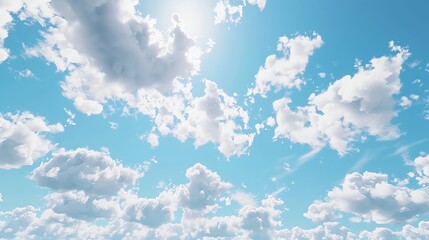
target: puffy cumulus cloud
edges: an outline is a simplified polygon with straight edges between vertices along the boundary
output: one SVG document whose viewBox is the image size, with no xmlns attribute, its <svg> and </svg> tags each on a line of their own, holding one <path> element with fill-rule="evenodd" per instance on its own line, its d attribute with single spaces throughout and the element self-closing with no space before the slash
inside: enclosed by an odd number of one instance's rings
<svg viewBox="0 0 429 240">
<path fill-rule="evenodd" d="M 155 88 L 164 92 L 169 92 L 175 80 L 190 77 L 198 72 L 200 59 L 202 52 L 181 28 L 179 16 L 173 16 L 173 25 L 165 36 L 154 27 L 156 21 L 148 16 L 144 18 L 134 10 L 139 1 L 129 0 L 122 1 L 114 0 L 93 2 L 81 1 L 52 1 L 52 5 L 55 11 L 55 15 L 49 19 L 52 26 L 42 33 L 43 40 L 35 46 L 26 49 L 27 56 L 42 57 L 54 64 L 59 71 L 67 72 L 66 80 L 62 83 L 63 95 L 72 100 L 77 109 L 89 115 L 101 113 L 103 104 L 108 100 L 124 100 L 126 94 L 134 94 L 140 89 L 148 89 Z"/>
<path fill-rule="evenodd" d="M 243 11 L 246 5 L 246 4 L 253 5 L 257 5 L 261 12 L 265 8 L 266 2 L 266 0 L 246 0 L 242 1 L 238 4 L 231 3 L 231 1 L 229 0 L 221 0 L 216 3 L 215 9 L 214 7 L 215 18 L 215 22 L 216 24 L 223 23 L 239 23 L 241 20 L 243 16 Z"/>
<path fill-rule="evenodd" d="M 418 224 L 418 226 L 406 225 L 400 230 L 396 232 L 386 228 L 377 228 L 372 231 L 365 230 L 359 233 L 352 233 L 350 230 L 336 222 L 327 222 L 314 228 L 308 229 L 303 229 L 299 227 L 295 227 L 291 229 L 281 229 L 271 231 L 269 238 L 264 238 L 260 236 L 248 236 L 248 231 L 240 227 L 240 217 L 236 216 L 205 218 L 195 220 L 192 225 L 176 224 L 170 223 L 162 225 L 156 228 L 149 228 L 137 223 L 120 221 L 112 221 L 103 226 L 100 226 L 93 223 L 70 218 L 63 214 L 58 214 L 51 210 L 40 211 L 32 207 L 26 207 L 7 212 L 2 212 L 0 216 L 1 220 L 0 229 L 3 238 L 8 239 L 149 239 L 243 239 L 243 237 L 256 240 L 263 239 L 281 239 L 302 240 L 306 239 L 310 240 L 319 239 L 352 240 L 363 239 L 367 240 L 384 239 L 388 240 L 399 239 L 405 239 L 409 240 L 420 239 L 425 239 L 429 237 L 429 223 L 423 221 Z"/>
<path fill-rule="evenodd" d="M 329 221 L 342 217 L 338 216 L 335 212 L 335 210 L 330 202 L 315 201 L 315 202 L 308 207 L 308 211 L 304 214 L 304 216 L 316 222 L 320 222 Z"/>
<path fill-rule="evenodd" d="M 407 108 L 411 106 L 413 102 L 408 97 L 404 96 L 402 96 L 399 105 L 404 108 Z"/>
<path fill-rule="evenodd" d="M 315 221 L 322 221 L 334 218 L 333 211 L 338 212 L 351 213 L 368 221 L 372 221 L 379 224 L 388 224 L 415 220 L 422 214 L 429 213 L 429 188 L 425 188 L 411 189 L 405 186 L 393 185 L 388 182 L 388 176 L 385 174 L 366 172 L 362 174 L 355 172 L 347 175 L 341 185 L 328 192 L 328 195 L 325 201 L 317 201 L 310 205 L 309 209 L 305 216 Z"/>
<path fill-rule="evenodd" d="M 228 191 L 232 187 L 231 183 L 223 182 L 220 177 L 217 173 L 210 170 L 202 164 L 197 164 L 190 168 L 186 172 L 186 176 L 190 182 L 185 185 L 181 186 L 178 191 L 179 191 L 179 205 L 185 207 L 189 209 L 198 211 L 203 210 L 215 204 L 218 196 Z"/>
<path fill-rule="evenodd" d="M 83 219 L 106 218 L 114 217 L 118 215 L 119 211 L 119 204 L 117 198 L 107 197 L 103 197 L 92 194 L 88 194 L 83 191 L 71 190 L 73 191 L 59 192 L 55 192 L 48 194 L 45 198 L 48 202 L 47 207 L 51 209 L 57 213 L 64 214 L 71 217 L 75 219 Z"/>
<path fill-rule="evenodd" d="M 276 100 L 273 104 L 274 111 L 276 112 L 276 119 L 277 125 L 274 131 L 274 139 L 283 137 L 288 139 L 295 143 L 305 144 L 309 144 L 314 149 L 318 149 L 323 147 L 324 143 L 323 138 L 315 125 L 319 124 L 318 123 L 318 119 L 316 117 L 316 107 L 299 107 L 295 112 L 288 106 L 292 101 L 288 98 L 281 98 L 283 99 Z M 310 116 L 315 116 L 311 119 Z"/>
<path fill-rule="evenodd" d="M 277 126 L 275 130 L 275 137 L 285 137 L 296 143 L 308 144 L 317 150 L 327 144 L 341 155 L 345 155 L 353 149 L 351 142 L 361 139 L 362 135 L 368 134 L 376 137 L 380 140 L 389 140 L 397 138 L 400 134 L 397 126 L 391 124 L 391 120 L 397 115 L 394 109 L 394 101 L 393 97 L 399 93 L 401 88 L 400 74 L 404 62 L 410 55 L 407 49 L 396 46 L 391 42 L 390 47 L 397 55 L 374 58 L 365 66 L 358 66 L 358 72 L 353 76 L 346 76 L 336 81 L 320 94 L 310 94 L 308 106 L 298 107 L 293 111 L 289 106 L 291 100 L 285 97 L 272 103 L 276 113 Z"/>
<path fill-rule="evenodd" d="M 34 170 L 31 178 L 37 182 L 40 186 L 49 188 L 56 191 L 64 191 L 75 190 L 93 194 L 108 196 L 117 194 L 119 190 L 131 185 L 134 185 L 136 181 L 141 175 L 139 171 L 124 167 L 118 162 L 114 160 L 105 152 L 99 152 L 83 148 L 79 148 L 75 150 L 68 151 L 60 149 L 52 154 L 53 156 L 50 160 L 42 164 Z"/>
<path fill-rule="evenodd" d="M 194 46 L 194 41 L 183 32 L 177 22 L 177 15 L 175 25 L 169 33 L 169 42 L 165 43 L 158 39 L 157 33 L 153 26 L 153 20 L 143 18 L 136 13 L 134 8 L 138 1 L 130 0 L 123 1 L 115 0 L 107 0 L 94 2 L 82 1 L 63 1 L 53 0 L 52 4 L 58 14 L 66 19 L 68 28 L 64 30 L 66 39 L 79 53 L 84 55 L 98 69 L 105 74 L 105 80 L 119 82 L 126 88 L 130 90 L 136 90 L 142 87 L 155 86 L 161 88 L 168 87 L 176 77 L 188 77 L 194 70 L 194 66 L 187 55 L 190 48 Z"/>
<path fill-rule="evenodd" d="M 74 101 L 74 105 L 76 109 L 88 115 L 97 115 L 103 112 L 103 106 L 96 101 L 92 100 L 88 100 L 80 98 L 76 98 Z"/>
<path fill-rule="evenodd" d="M 238 156 L 247 153 L 253 142 L 254 134 L 248 127 L 249 119 L 248 112 L 243 109 L 237 102 L 235 98 L 227 94 L 222 90 L 212 81 L 205 80 L 205 86 L 204 95 L 200 97 L 194 97 L 191 92 L 192 85 L 175 82 L 174 90 L 170 95 L 165 95 L 156 90 L 141 90 L 134 96 L 128 95 L 125 100 L 132 108 L 143 114 L 148 116 L 152 119 L 154 126 L 151 133 L 142 135 L 141 139 L 146 140 L 154 147 L 160 143 L 159 136 L 171 135 L 182 141 L 193 139 L 196 148 L 209 143 L 217 145 L 218 150 L 227 157 Z"/>
<path fill-rule="evenodd" d="M 397 233 L 396 233 L 390 229 L 386 228 L 377 228 L 372 231 L 369 231 L 365 230 L 359 234 L 360 239 L 377 240 L 398 240 L 400 239 Z"/>
<path fill-rule="evenodd" d="M 0 235 L 5 239 L 88 239 L 102 239 L 109 236 L 108 228 L 103 228 L 99 227 L 94 224 L 79 220 L 72 219 L 63 214 L 59 214 L 49 209 L 42 211 L 31 206 L 22 208 L 18 208 L 11 211 L 0 213 Z"/>
<path fill-rule="evenodd" d="M 50 8 L 49 4 L 49 0 L 16 0 L 12 1 L 2 1 L 0 4 L 0 64 L 8 58 L 10 54 L 10 50 L 4 47 L 4 43 L 9 34 L 9 31 L 12 26 L 12 23 L 14 19 L 13 15 L 17 15 L 20 20 L 24 20 L 29 19 L 36 20 L 40 24 L 45 25 L 45 19 L 53 16 L 52 10 Z"/>
<path fill-rule="evenodd" d="M 275 228 L 282 225 L 278 220 L 281 211 L 276 209 L 284 203 L 273 196 L 263 200 L 259 206 L 245 205 L 240 208 L 237 215 L 225 216 L 210 216 L 216 214 L 210 209 L 215 209 L 220 200 L 219 195 L 230 194 L 231 184 L 223 181 L 219 175 L 199 163 L 191 167 L 186 171 L 188 183 L 172 187 L 164 190 L 155 198 L 141 198 L 131 190 L 123 189 L 116 193 L 97 190 L 99 185 L 105 185 L 99 181 L 109 182 L 110 178 L 100 178 L 101 172 L 110 171 L 104 173 L 121 184 L 121 177 L 114 173 L 121 172 L 121 166 L 115 165 L 103 166 L 113 161 L 105 154 L 83 149 L 73 151 L 56 153 L 53 158 L 36 170 L 32 178 L 42 185 L 50 187 L 52 191 L 45 198 L 48 202 L 46 210 L 39 210 L 32 207 L 20 208 L 7 212 L 0 212 L 0 233 L 7 238 L 24 239 L 57 238 L 112 239 L 186 239 L 209 238 L 223 238 L 240 239 L 243 235 L 250 239 L 261 239 L 261 237 L 274 237 Z M 182 219 L 177 223 L 174 214 L 179 209 L 183 210 Z M 102 218 L 106 221 L 102 224 L 94 223 L 93 218 Z M 50 178 L 50 181 L 40 182 L 40 175 Z M 72 160 L 63 158 L 67 154 L 71 156 Z M 113 184 L 112 188 L 116 192 L 118 188 Z M 72 185 L 66 185 L 66 180 Z M 64 164 L 57 168 L 60 163 Z"/>
<path fill-rule="evenodd" d="M 22 113 L 14 114 L 8 113 L 4 114 L 0 114 L 0 168 L 7 169 L 18 168 L 25 165 L 32 165 L 34 161 L 44 156 L 55 147 L 47 138 L 47 135 L 62 132 L 64 129 L 62 125 L 58 123 L 54 125 L 49 125 L 43 117 L 35 116 L 27 111 Z"/>
<path fill-rule="evenodd" d="M 102 218 L 108 218 L 117 215 L 119 211 L 119 206 L 118 193 L 127 189 L 135 184 L 137 179 L 143 175 L 139 171 L 124 167 L 118 162 L 110 158 L 108 153 L 95 151 L 82 148 L 75 149 L 77 150 L 68 151 L 61 149 L 53 153 L 52 158 L 35 169 L 31 177 L 34 180 L 41 186 L 49 188 L 52 192 L 45 197 L 48 202 L 48 207 L 58 213 L 64 213 L 71 217 L 79 219 Z"/>
<path fill-rule="evenodd" d="M 267 57 L 264 66 L 260 68 L 258 72 L 255 76 L 255 86 L 253 89 L 249 89 L 248 94 L 249 95 L 261 94 L 264 98 L 273 86 L 277 90 L 283 89 L 300 88 L 305 82 L 301 77 L 302 73 L 304 72 L 309 61 L 309 57 L 313 55 L 314 51 L 322 46 L 323 41 L 320 35 L 315 33 L 311 36 L 306 36 L 298 35 L 293 38 L 289 38 L 285 36 L 279 38 L 277 49 L 280 56 L 273 54 Z"/>
<path fill-rule="evenodd" d="M 423 155 L 425 156 L 420 156 L 415 159 L 412 163 L 416 170 L 418 175 L 416 178 L 418 180 L 419 184 L 425 184 L 429 183 L 429 155 Z"/>
<path fill-rule="evenodd" d="M 141 198 L 137 193 L 122 186 L 118 193 L 118 186 L 112 186 L 116 193 L 102 191 L 101 196 L 99 190 L 92 192 L 92 188 L 99 189 L 100 179 L 101 172 L 109 170 L 105 174 L 117 179 L 119 186 L 123 184 L 115 172 L 123 168 L 116 163 L 105 167 L 100 162 L 113 162 L 106 154 L 83 149 L 65 152 L 55 155 L 53 159 L 59 155 L 79 151 L 98 156 L 98 165 L 94 165 L 94 157 L 81 156 L 93 170 L 89 173 L 80 162 L 67 163 L 67 159 L 62 159 L 64 172 L 59 174 L 60 169 L 55 169 L 52 159 L 35 171 L 42 172 L 54 178 L 65 178 L 71 183 L 76 182 L 84 187 L 62 186 L 64 181 L 55 180 L 50 183 L 51 191 L 45 198 L 49 203 L 43 211 L 30 206 L 0 213 L 0 235 L 6 239 L 244 239 L 384 239 L 393 239 L 397 236 L 401 239 L 426 239 L 429 235 L 429 223 L 421 221 L 418 226 L 406 225 L 398 232 L 383 228 L 355 233 L 335 222 L 325 222 L 321 225 L 311 229 L 296 227 L 289 229 L 283 227 L 280 219 L 283 202 L 273 195 L 269 195 L 259 203 L 244 204 L 235 210 L 235 214 L 218 216 L 216 211 L 201 211 L 214 208 L 221 201 L 220 196 L 224 194 L 232 198 L 232 185 L 222 180 L 219 175 L 199 163 L 191 167 L 186 171 L 188 183 L 167 188 L 154 198 Z M 384 176 L 374 176 L 366 182 L 377 185 Z M 174 213 L 179 209 L 183 210 L 182 218 L 177 220 Z M 369 190 L 378 197 L 382 196 L 386 191 Z M 397 198 L 407 201 L 405 194 L 397 192 Z M 89 188 L 82 184 L 83 179 L 92 184 Z M 356 189 L 365 189 L 365 187 L 355 182 Z M 103 219 L 101 224 L 94 221 L 94 217 Z M 74 167 L 83 170 L 77 172 L 69 170 Z M 199 212 L 191 216 L 188 211 Z M 385 202 L 381 202 L 376 206 L 384 206 Z M 359 199 L 356 193 L 352 198 Z M 411 197 L 417 194 L 409 193 Z M 425 196 L 417 196 L 425 199 Z"/>
<path fill-rule="evenodd" d="M 244 130 L 248 129 L 247 125 L 249 120 L 248 113 L 242 107 L 238 106 L 236 100 L 217 87 L 217 85 L 213 82 L 205 80 L 205 92 L 204 96 L 194 98 L 189 105 L 184 111 L 185 118 L 176 125 L 173 131 L 173 135 L 183 141 L 190 137 L 194 138 L 194 146 L 198 147 L 209 142 L 214 143 L 218 145 L 218 150 L 227 157 L 234 156 L 239 156 L 247 152 L 253 141 L 254 133 L 244 133 Z"/>
<path fill-rule="evenodd" d="M 306 239 L 310 240 L 321 239 L 343 240 L 347 239 L 348 240 L 354 240 L 359 238 L 347 228 L 343 226 L 336 222 L 326 222 L 312 229 L 303 229 L 299 227 L 294 227 L 291 229 L 284 229 L 276 232 L 277 239 L 303 240 Z"/>
<path fill-rule="evenodd" d="M 277 226 L 281 226 L 281 223 L 278 218 L 282 212 L 276 208 L 284 204 L 282 203 L 284 202 L 271 195 L 267 199 L 262 200 L 262 206 L 258 207 L 253 206 L 249 205 L 245 206 L 239 211 L 239 215 L 241 219 L 241 227 L 246 231 L 244 236 L 250 239 L 272 239 L 273 237 L 274 230 Z"/>
<path fill-rule="evenodd" d="M 268 0 L 247 0 L 247 2 L 251 5 L 257 5 L 258 7 L 261 11 L 265 8 L 266 4 L 266 1 Z"/>
<path fill-rule="evenodd" d="M 172 191 L 164 191 L 157 197 L 152 199 L 140 198 L 137 195 L 130 193 L 121 196 L 124 200 L 121 206 L 123 210 L 123 217 L 126 221 L 130 222 L 134 222 L 142 224 L 151 228 L 156 228 L 164 224 L 171 222 L 174 218 L 174 212 L 176 211 L 177 199 Z"/>
</svg>

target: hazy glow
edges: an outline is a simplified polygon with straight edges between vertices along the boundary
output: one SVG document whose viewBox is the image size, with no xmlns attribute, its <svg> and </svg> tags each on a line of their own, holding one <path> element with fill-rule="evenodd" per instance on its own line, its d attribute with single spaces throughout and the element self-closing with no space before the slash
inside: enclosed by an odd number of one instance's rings
<svg viewBox="0 0 429 240">
<path fill-rule="evenodd" d="M 182 21 L 182 26 L 185 31 L 192 36 L 204 37 L 209 35 L 211 30 L 214 26 L 214 15 L 213 10 L 215 2 L 198 0 L 178 0 L 172 1 L 164 0 L 160 0 L 157 4 L 158 12 L 155 17 L 157 17 L 159 25 L 162 27 L 167 26 L 171 23 L 171 18 L 173 14 L 177 13 Z"/>
</svg>

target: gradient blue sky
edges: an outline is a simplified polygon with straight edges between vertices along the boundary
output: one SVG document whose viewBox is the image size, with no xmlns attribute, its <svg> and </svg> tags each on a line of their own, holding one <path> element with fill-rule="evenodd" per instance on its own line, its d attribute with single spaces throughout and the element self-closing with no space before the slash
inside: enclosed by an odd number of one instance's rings
<svg viewBox="0 0 429 240">
<path fill-rule="evenodd" d="M 0 190 L 0 238 L 143 239 L 344 239 L 428 239 L 429 218 L 429 154 L 429 87 L 429 34 L 427 28 L 429 4 L 424 1 L 331 1 L 327 3 L 312 0 L 292 1 L 264 0 L 254 1 L 202 0 L 155 1 L 101 0 L 96 2 L 63 0 L 21 0 L 14 3 L 0 2 L 0 48 L 9 54 L 0 55 Z M 258 82 L 272 87 L 263 93 L 255 87 Z M 94 207 L 93 199 L 107 202 L 104 209 Z M 107 187 L 115 193 L 101 194 L 93 189 Z M 239 8 L 243 13 L 230 17 L 227 12 Z M 160 124 L 168 116 L 175 119 L 165 127 Z M 139 34 L 150 38 L 151 45 L 139 38 Z M 341 141 L 348 146 L 342 149 L 333 141 Z M 83 161 L 73 168 L 66 162 Z M 223 144 L 232 144 L 232 149 L 222 150 Z M 68 223 L 56 222 L 59 217 L 67 219 Z M 244 138 L 244 144 L 229 141 Z M 267 64 L 268 58 L 278 62 L 273 65 Z M 120 187 L 115 188 L 110 181 L 117 181 Z M 72 171 L 79 175 L 57 173 Z M 216 231 L 211 228 L 215 221 L 218 225 Z M 113 12 L 102 10 L 113 6 Z M 157 142 L 149 142 L 156 134 Z M 118 5 L 129 12 L 120 12 Z M 285 41 L 282 53 L 280 41 Z M 77 234 L 75 228 L 85 228 Z M 333 123 L 341 124 L 333 129 Z"/>
</svg>

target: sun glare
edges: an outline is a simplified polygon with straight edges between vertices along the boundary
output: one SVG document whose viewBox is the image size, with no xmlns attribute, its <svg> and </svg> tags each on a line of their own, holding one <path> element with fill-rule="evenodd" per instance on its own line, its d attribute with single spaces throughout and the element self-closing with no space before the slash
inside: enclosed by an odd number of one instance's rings
<svg viewBox="0 0 429 240">
<path fill-rule="evenodd" d="M 207 36 L 209 33 L 211 28 L 214 27 L 214 14 L 206 14 L 209 13 L 213 13 L 214 6 L 211 1 L 193 0 L 176 0 L 172 1 L 160 0 L 159 3 L 159 14 L 165 19 L 170 20 L 173 14 L 176 13 L 178 14 L 181 20 L 183 29 L 192 36 Z"/>
</svg>

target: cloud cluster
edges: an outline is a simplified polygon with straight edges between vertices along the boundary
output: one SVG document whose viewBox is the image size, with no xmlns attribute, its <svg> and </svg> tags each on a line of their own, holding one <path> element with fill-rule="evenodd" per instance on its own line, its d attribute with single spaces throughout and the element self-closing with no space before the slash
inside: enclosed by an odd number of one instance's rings
<svg viewBox="0 0 429 240">
<path fill-rule="evenodd" d="M 62 125 L 58 123 L 54 125 L 49 125 L 43 117 L 35 116 L 27 111 L 22 113 L 14 114 L 8 113 L 4 114 L 0 114 L 0 168 L 7 169 L 18 168 L 25 165 L 32 165 L 34 161 L 45 156 L 50 151 L 55 147 L 47 137 L 47 135 L 62 132 L 64 129 Z"/>
<path fill-rule="evenodd" d="M 164 43 L 158 39 L 150 19 L 144 19 L 135 14 L 134 8 L 137 2 L 129 0 L 125 1 L 111 0 L 92 2 L 84 1 L 63 1 L 53 0 L 52 4 L 58 14 L 66 19 L 68 27 L 65 32 L 65 36 L 69 43 L 73 45 L 78 52 L 86 57 L 92 65 L 104 73 L 106 81 L 120 82 L 125 88 L 132 91 L 144 87 L 154 86 L 160 88 L 169 87 L 172 81 L 178 77 L 188 77 L 194 69 L 192 62 L 188 59 L 187 53 L 194 43 L 181 29 L 177 22 L 171 31 L 167 48 L 160 45 Z M 178 22 L 177 15 L 174 19 Z"/>
<path fill-rule="evenodd" d="M 53 14 L 48 3 L 49 3 L 49 0 L 16 0 L 12 1 L 2 1 L 0 4 L 0 64 L 8 58 L 10 54 L 10 50 L 4 47 L 6 38 L 8 37 L 10 29 L 14 19 L 14 15 L 22 21 L 29 19 L 37 21 L 40 25 L 45 25 L 45 19 L 51 17 Z"/>
<path fill-rule="evenodd" d="M 229 96 L 222 90 L 218 88 L 216 83 L 206 80 L 205 83 L 205 94 L 201 97 L 194 98 L 184 110 L 184 119 L 179 122 L 174 129 L 173 134 L 179 139 L 183 141 L 190 137 L 194 139 L 195 148 L 210 142 L 218 145 L 218 150 L 227 157 L 235 156 L 239 156 L 247 152 L 253 141 L 254 133 L 245 133 L 245 131 L 249 132 L 248 127 L 249 117 L 247 111 L 238 105 L 234 97 Z"/>
<path fill-rule="evenodd" d="M 114 238 L 131 239 L 135 238 L 148 239 L 163 239 L 176 238 L 183 239 L 213 237 L 233 237 L 246 236 L 250 239 L 272 238 L 276 227 L 282 224 L 278 221 L 281 211 L 276 209 L 284 203 L 271 195 L 262 201 L 259 206 L 244 204 L 236 215 L 217 217 L 209 216 L 221 207 L 222 202 L 219 198 L 223 195 L 231 195 L 231 184 L 222 180 L 220 176 L 203 165 L 198 163 L 186 170 L 187 183 L 166 188 L 154 198 L 140 198 L 133 189 L 136 185 L 137 179 L 143 175 L 140 171 L 125 167 L 111 158 L 107 152 L 100 152 L 82 148 L 68 151 L 61 149 L 57 150 L 50 159 L 34 170 L 31 177 L 38 185 L 51 189 L 45 198 L 47 202 L 46 208 L 42 210 L 30 206 L 0 213 L 0 234 L 7 238 L 31 239 L 48 238 L 89 238 L 93 239 Z M 177 221 L 175 214 L 180 208 L 183 217 Z M 100 225 L 94 222 L 98 219 L 105 219 L 105 224 Z"/>
<path fill-rule="evenodd" d="M 136 1 L 126 1 L 119 5 L 118 0 L 110 0 L 91 3 L 83 1 L 54 1 L 53 5 L 57 15 L 49 20 L 55 25 L 42 35 L 44 39 L 35 46 L 25 50 L 28 56 L 44 57 L 48 61 L 55 64 L 58 70 L 68 72 L 65 81 L 61 84 L 64 96 L 74 101 L 76 109 L 88 115 L 103 113 L 104 106 L 110 101 L 122 101 L 127 109 L 135 110 L 151 118 L 154 124 L 153 131 L 145 136 L 153 148 L 160 144 L 158 137 L 162 135 L 172 135 L 182 141 L 192 138 L 196 147 L 209 143 L 217 145 L 220 152 L 227 157 L 245 154 L 252 143 L 254 134 L 246 132 L 249 119 L 248 114 L 238 105 L 233 97 L 229 96 L 210 81 L 205 81 L 205 95 L 201 97 L 194 97 L 191 92 L 192 87 L 191 82 L 181 81 L 198 71 L 199 58 L 201 54 L 197 48 L 194 41 L 181 30 L 178 17 L 174 16 L 174 22 L 166 41 L 161 33 L 154 28 L 154 20 L 148 17 L 143 18 L 135 12 Z M 82 37 L 88 35 L 94 36 L 90 38 Z M 86 9 L 79 12 L 75 9 Z"/>
<path fill-rule="evenodd" d="M 358 72 L 353 76 L 347 75 L 336 81 L 320 94 L 311 94 L 307 107 L 297 107 L 295 111 L 289 107 L 291 100 L 286 97 L 275 101 L 273 105 L 276 115 L 277 125 L 274 138 L 287 138 L 295 143 L 308 144 L 315 149 L 320 148 L 327 144 L 342 156 L 353 150 L 352 142 L 364 139 L 365 135 L 375 136 L 380 140 L 389 140 L 397 138 L 400 134 L 397 126 L 391 124 L 391 120 L 397 115 L 394 106 L 395 101 L 393 97 L 399 93 L 402 85 L 400 79 L 400 75 L 404 61 L 410 56 L 408 50 L 397 46 L 390 42 L 391 49 L 397 55 L 374 58 L 365 66 L 358 66 Z"/>
<path fill-rule="evenodd" d="M 246 4 L 253 5 L 257 5 L 260 11 L 264 9 L 266 4 L 266 0 L 246 0 L 242 1 L 238 4 L 231 3 L 231 1 L 229 0 L 219 0 L 216 4 L 215 9 L 214 7 L 215 18 L 215 22 L 216 24 L 225 23 L 235 23 L 235 24 L 240 22 L 243 16 L 243 10 L 246 6 Z"/>
<path fill-rule="evenodd" d="M 412 189 L 405 186 L 396 185 L 388 182 L 388 176 L 385 174 L 368 172 L 360 173 L 355 172 L 347 175 L 341 185 L 328 192 L 328 197 L 323 201 L 317 201 L 310 205 L 305 216 L 310 219 L 317 222 L 331 220 L 342 216 L 335 213 L 340 212 L 353 214 L 362 219 L 368 221 L 372 221 L 379 224 L 388 224 L 402 222 L 408 222 L 416 219 L 421 215 L 429 212 L 429 188 L 424 188 Z"/>
<path fill-rule="evenodd" d="M 277 49 L 280 56 L 273 54 L 267 57 L 265 61 L 265 65 L 259 69 L 258 73 L 255 76 L 255 86 L 253 89 L 249 89 L 248 95 L 254 95 L 259 94 L 266 98 L 266 94 L 273 88 L 277 90 L 283 89 L 300 88 L 305 82 L 301 77 L 309 61 L 309 57 L 313 55 L 314 51 L 323 45 L 323 41 L 320 35 L 314 33 L 313 36 L 308 36 L 298 35 L 293 38 L 289 38 L 285 36 L 279 38 Z"/>
<path fill-rule="evenodd" d="M 419 184 L 428 184 L 429 182 L 429 155 L 423 155 L 425 156 L 420 156 L 415 159 L 412 163 L 416 170 L 418 175 L 416 178 L 418 180 Z"/>
<path fill-rule="evenodd" d="M 118 203 L 117 196 L 120 191 L 124 191 L 128 187 L 135 185 L 136 181 L 141 175 L 138 171 L 123 167 L 123 166 L 109 157 L 107 153 L 94 151 L 82 148 L 71 151 L 61 149 L 55 152 L 50 160 L 42 164 L 35 169 L 31 178 L 41 186 L 46 187 L 53 191 L 46 198 L 48 201 L 48 206 L 58 213 L 63 213 L 71 217 L 79 219 L 94 218 L 104 217 L 105 218 L 118 214 Z"/>
<path fill-rule="evenodd" d="M 256 239 L 423 239 L 429 237 L 429 222 L 421 221 L 418 226 L 406 225 L 399 231 L 394 231 L 387 228 L 377 228 L 372 231 L 353 232 L 336 222 L 325 222 L 315 228 L 305 229 L 299 227 L 283 228 L 280 218 L 283 212 L 280 208 L 284 203 L 274 195 L 269 195 L 259 203 L 244 204 L 231 215 L 217 216 L 216 210 L 222 207 L 221 196 L 232 197 L 232 184 L 223 181 L 217 173 L 198 163 L 186 170 L 187 183 L 166 188 L 156 198 L 141 198 L 129 187 L 135 186 L 137 178 L 141 176 L 140 172 L 123 166 L 109 157 L 107 153 L 84 149 L 68 151 L 61 149 L 48 161 L 35 170 L 31 178 L 40 185 L 50 188 L 52 192 L 47 195 L 46 199 L 48 203 L 46 209 L 37 209 L 30 206 L 0 213 L 0 234 L 7 239 L 70 238 L 93 239 Z M 362 174 L 355 173 L 348 175 L 342 185 L 328 193 L 331 205 L 373 220 L 379 223 L 390 222 L 390 218 L 408 219 L 407 211 L 416 213 L 417 205 L 428 199 L 424 194 L 425 190 L 413 190 L 388 184 L 385 174 L 366 173 Z M 106 219 L 102 225 L 93 219 Z M 176 214 L 181 209 L 181 219 L 176 219 Z M 113 215 L 108 211 L 113 209 L 117 212 Z M 113 188 L 105 188 L 109 184 Z M 108 204 L 113 201 L 115 206 Z"/>
</svg>

